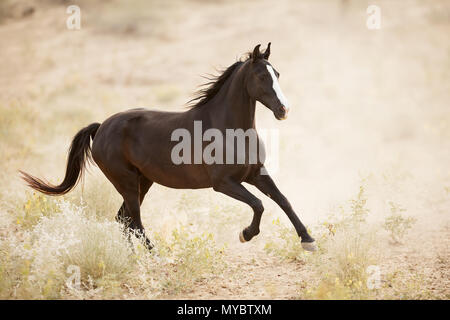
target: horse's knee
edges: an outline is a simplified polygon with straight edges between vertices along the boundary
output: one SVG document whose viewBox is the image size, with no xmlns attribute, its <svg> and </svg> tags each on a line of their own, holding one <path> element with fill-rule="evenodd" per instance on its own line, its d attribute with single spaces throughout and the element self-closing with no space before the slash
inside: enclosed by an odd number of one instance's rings
<svg viewBox="0 0 450 320">
<path fill-rule="evenodd" d="M 251 206 L 255 213 L 260 214 L 262 214 L 264 210 L 264 207 L 262 201 L 259 199 L 255 199 L 251 204 Z"/>
</svg>

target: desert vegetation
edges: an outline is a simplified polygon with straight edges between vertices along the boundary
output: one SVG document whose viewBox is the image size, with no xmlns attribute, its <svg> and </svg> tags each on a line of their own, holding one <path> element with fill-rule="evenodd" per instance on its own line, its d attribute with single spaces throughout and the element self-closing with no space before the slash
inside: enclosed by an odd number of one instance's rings
<svg viewBox="0 0 450 320">
<path fill-rule="evenodd" d="M 348 299 L 446 299 L 450 298 L 449 265 L 450 154 L 449 21 L 450 7 L 446 1 L 378 1 L 382 15 L 381 30 L 366 29 L 366 1 L 280 1 L 276 6 L 270 1 L 249 2 L 231 1 L 72 1 L 82 9 L 81 30 L 66 29 L 68 1 L 0 1 L 0 265 L 0 299 L 139 299 L 191 298 Z M 260 104 L 257 108 L 257 127 L 280 130 L 279 167 L 274 179 L 316 239 L 319 250 L 313 254 L 303 251 L 296 233 L 281 209 L 255 189 L 248 188 L 265 203 L 260 234 L 249 243 L 241 244 L 237 234 L 251 222 L 251 208 L 210 190 L 172 190 L 155 184 L 142 205 L 142 219 L 155 248 L 150 254 L 137 239 L 126 234 L 113 219 L 123 200 L 96 166 L 91 166 L 84 179 L 74 191 L 62 197 L 51 197 L 32 192 L 18 177 L 20 168 L 55 183 L 62 178 L 71 137 L 82 127 L 92 122 L 100 122 L 114 113 L 135 106 L 181 111 L 203 78 L 198 75 L 214 72 L 214 67 L 226 67 L 256 44 L 272 42 L 271 62 L 281 74 L 280 85 L 293 106 L 288 120 L 279 122 Z"/>
</svg>

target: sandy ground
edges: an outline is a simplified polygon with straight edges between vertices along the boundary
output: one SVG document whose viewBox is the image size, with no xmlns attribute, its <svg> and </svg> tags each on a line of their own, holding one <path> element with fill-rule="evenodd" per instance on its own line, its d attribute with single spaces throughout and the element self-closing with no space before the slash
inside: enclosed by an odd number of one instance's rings
<svg viewBox="0 0 450 320">
<path fill-rule="evenodd" d="M 82 29 L 77 31 L 66 30 L 65 5 L 53 6 L 44 1 L 30 17 L 8 20 L 0 26 L 0 104 L 14 103 L 19 109 L 21 101 L 38 100 L 32 105 L 34 118 L 49 123 L 48 131 L 43 135 L 28 127 L 34 143 L 27 143 L 28 151 L 4 158 L 2 178 L 9 193 L 23 193 L 25 188 L 16 176 L 16 169 L 23 168 L 54 181 L 62 175 L 67 147 L 74 132 L 87 123 L 99 121 L 118 111 L 137 106 L 180 111 L 203 79 L 199 76 L 231 64 L 242 54 L 260 43 L 272 42 L 271 62 L 281 74 L 280 83 L 292 106 L 289 120 L 279 122 L 260 104 L 257 110 L 257 127 L 278 129 L 280 133 L 280 168 L 274 179 L 307 225 L 315 225 L 337 206 L 357 193 L 361 177 L 366 179 L 373 224 L 380 223 L 388 213 L 387 201 L 399 203 L 417 222 L 402 245 L 385 244 L 383 271 L 388 272 L 392 267 L 423 272 L 427 277 L 427 286 L 443 297 L 449 297 L 450 181 L 450 40 L 450 6 L 446 0 L 427 3 L 419 1 L 378 1 L 382 14 L 381 30 L 367 30 L 366 1 L 325 1 L 251 1 L 189 1 L 153 2 L 147 7 L 137 0 L 132 7 L 107 1 L 104 5 L 82 2 Z M 230 298 L 241 299 L 266 298 L 287 299 L 299 297 L 299 290 L 314 270 L 308 265 L 286 262 L 263 251 L 264 243 L 274 236 L 263 231 L 274 216 L 287 221 L 282 212 L 268 199 L 263 200 L 269 214 L 264 216 L 261 235 L 250 243 L 239 244 L 237 234 L 244 225 L 236 225 L 235 232 L 228 236 L 227 269 L 223 275 L 208 283 L 203 283 L 177 298 Z M 159 225 L 146 212 L 169 205 L 167 201 L 178 197 L 177 192 L 154 186 L 142 208 L 144 225 Z M 250 210 L 243 206 L 247 221 L 251 219 Z M 105 179 L 94 170 L 93 179 Z M 199 195 L 198 190 L 187 193 Z"/>
</svg>

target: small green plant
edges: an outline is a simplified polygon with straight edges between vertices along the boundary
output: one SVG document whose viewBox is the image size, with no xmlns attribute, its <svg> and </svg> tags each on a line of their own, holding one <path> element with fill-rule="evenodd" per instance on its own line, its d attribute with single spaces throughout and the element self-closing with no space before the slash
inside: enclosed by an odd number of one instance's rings
<svg viewBox="0 0 450 320">
<path fill-rule="evenodd" d="M 65 200 L 69 201 L 77 206 L 84 208 L 84 212 L 93 218 L 100 221 L 103 220 L 113 220 L 123 201 L 119 194 L 115 192 L 113 186 L 103 177 L 99 176 L 95 179 L 91 179 L 84 181 L 82 187 L 77 189 L 65 196 Z M 88 168 L 93 171 L 98 169 L 92 168 Z"/>
<path fill-rule="evenodd" d="M 363 184 L 359 188 L 359 190 L 358 194 L 356 198 L 351 200 L 350 201 L 351 211 L 350 209 L 352 221 L 357 223 L 361 223 L 365 222 L 367 217 L 369 213 L 369 210 L 366 205 L 367 205 L 367 197 L 365 193 L 365 189 Z"/>
<path fill-rule="evenodd" d="M 16 223 L 26 229 L 28 229 L 37 224 L 42 217 L 48 217 L 50 216 L 59 210 L 59 206 L 57 200 L 53 198 L 40 194 L 34 192 L 32 193 L 27 193 L 26 201 L 22 206 L 22 210 L 17 209 L 17 214 Z"/>
<path fill-rule="evenodd" d="M 360 185 L 358 195 L 349 201 L 347 206 L 340 206 L 338 213 L 330 215 L 325 222 L 321 223 L 315 233 L 319 249 L 317 253 L 310 256 L 309 263 L 315 264 L 318 278 L 317 283 L 302 291 L 302 297 L 309 299 L 364 299 L 369 297 L 371 293 L 366 284 L 368 275 L 367 268 L 373 264 L 377 264 L 377 253 L 374 247 L 375 235 L 373 231 L 366 222 L 369 211 L 367 207 L 367 199 L 364 186 Z"/>
<path fill-rule="evenodd" d="M 368 276 L 367 269 L 370 265 L 377 264 L 378 256 L 376 251 L 373 247 L 374 241 L 373 232 L 362 233 L 348 229 L 327 238 L 322 245 L 323 249 L 318 251 L 318 255 L 312 255 L 310 261 L 316 268 L 319 280 L 318 285 L 308 288 L 306 298 L 321 299 L 361 299 L 368 298 L 371 293 L 366 286 Z"/>
<path fill-rule="evenodd" d="M 274 237 L 277 241 L 271 241 L 267 242 L 264 248 L 265 251 L 271 254 L 274 254 L 282 258 L 293 261 L 303 261 L 306 254 L 302 247 L 300 243 L 300 239 L 293 228 L 287 227 L 281 224 L 279 218 L 276 219 L 271 222 L 275 227 L 276 232 L 278 236 Z"/>
<path fill-rule="evenodd" d="M 154 267 L 150 274 L 161 284 L 161 288 L 168 294 L 184 292 L 197 282 L 211 275 L 216 274 L 223 269 L 224 265 L 223 259 L 224 247 L 218 248 L 212 234 L 207 232 L 199 236 L 192 236 L 192 233 L 185 226 L 172 230 L 171 238 L 166 239 L 156 232 L 153 237 L 156 242 L 156 258 L 152 253 L 152 258 L 157 259 L 157 263 L 153 265 Z M 144 257 L 148 254 L 139 249 Z"/>
<path fill-rule="evenodd" d="M 329 216 L 322 224 L 328 231 L 327 233 L 332 236 L 334 236 L 338 230 L 342 230 L 348 228 L 355 227 L 359 227 L 362 223 L 366 222 L 367 217 L 370 211 L 367 207 L 367 198 L 364 185 L 360 185 L 358 194 L 355 198 L 348 201 L 348 206 L 341 205 L 338 209 L 338 213 L 334 213 Z"/>
<path fill-rule="evenodd" d="M 393 243 L 397 244 L 401 242 L 406 234 L 412 227 L 416 221 L 416 219 L 412 217 L 406 217 L 401 213 L 407 211 L 394 202 L 390 201 L 389 204 L 391 213 L 385 220 L 383 227 L 389 234 Z"/>
<path fill-rule="evenodd" d="M 62 200 L 58 206 L 57 214 L 42 216 L 39 220 L 26 235 L 23 246 L 14 249 L 16 253 L 24 263 L 22 263 L 22 282 L 40 291 L 37 297 L 54 299 L 61 296 L 61 290 L 65 289 L 65 282 L 68 276 L 67 271 L 69 267 L 76 266 L 80 272 L 81 287 L 86 287 L 91 279 L 96 287 L 106 276 L 111 279 L 120 278 L 125 278 L 132 269 L 134 262 L 130 246 L 121 228 L 116 222 L 98 221 L 86 215 L 82 208 L 73 205 Z"/>
<path fill-rule="evenodd" d="M 332 300 L 338 300 L 351 299 L 352 297 L 351 290 L 346 284 L 342 283 L 338 277 L 333 277 L 326 274 L 315 287 L 309 286 L 304 292 L 302 297 L 306 299 Z"/>
</svg>

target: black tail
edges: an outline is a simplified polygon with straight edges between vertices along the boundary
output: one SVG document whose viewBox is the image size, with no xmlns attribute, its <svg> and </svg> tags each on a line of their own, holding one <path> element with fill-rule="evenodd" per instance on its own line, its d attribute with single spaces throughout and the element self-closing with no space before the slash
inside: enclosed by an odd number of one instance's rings
<svg viewBox="0 0 450 320">
<path fill-rule="evenodd" d="M 22 177 L 30 187 L 47 195 L 60 195 L 65 194 L 74 188 L 81 178 L 87 161 L 92 161 L 91 152 L 90 139 L 93 139 L 100 125 L 99 123 L 93 123 L 78 132 L 73 139 L 69 151 L 69 155 L 67 163 L 66 173 L 63 182 L 56 186 L 21 171 Z"/>
</svg>

